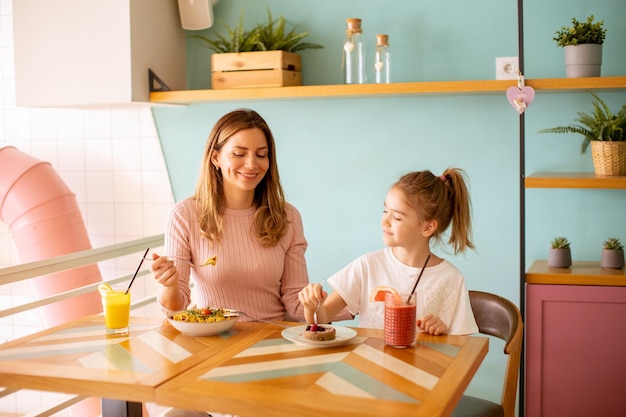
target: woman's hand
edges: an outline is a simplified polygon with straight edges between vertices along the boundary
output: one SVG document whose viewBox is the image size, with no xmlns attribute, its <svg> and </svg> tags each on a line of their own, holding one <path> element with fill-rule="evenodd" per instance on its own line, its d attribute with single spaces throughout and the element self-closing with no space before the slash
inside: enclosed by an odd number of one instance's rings
<svg viewBox="0 0 626 417">
<path fill-rule="evenodd" d="M 173 262 L 167 259 L 167 257 L 153 253 L 152 257 L 154 261 L 150 267 L 152 273 L 155 280 L 164 287 L 177 287 L 179 279 L 179 273 Z"/>
<path fill-rule="evenodd" d="M 157 296 L 158 302 L 164 307 L 172 311 L 178 311 L 186 307 L 184 297 L 179 289 L 179 273 L 176 267 L 172 261 L 168 260 L 166 256 L 160 256 L 156 253 L 152 253 L 153 262 L 150 268 L 155 280 L 159 285 Z"/>
<path fill-rule="evenodd" d="M 434 335 L 440 335 L 447 334 L 448 329 L 444 322 L 437 316 L 432 314 L 428 314 L 428 315 L 421 319 L 417 319 L 416 324 L 418 328 L 422 331 L 429 334 Z"/>
</svg>

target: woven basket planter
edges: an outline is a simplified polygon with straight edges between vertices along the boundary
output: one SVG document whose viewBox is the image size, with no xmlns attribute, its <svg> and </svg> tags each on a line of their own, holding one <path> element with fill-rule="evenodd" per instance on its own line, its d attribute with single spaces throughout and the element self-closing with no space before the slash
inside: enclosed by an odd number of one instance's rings
<svg viewBox="0 0 626 417">
<path fill-rule="evenodd" d="M 611 141 L 591 141 L 592 158 L 594 166 L 595 175 L 616 176 L 626 175 L 626 141 L 613 142 Z"/>
</svg>

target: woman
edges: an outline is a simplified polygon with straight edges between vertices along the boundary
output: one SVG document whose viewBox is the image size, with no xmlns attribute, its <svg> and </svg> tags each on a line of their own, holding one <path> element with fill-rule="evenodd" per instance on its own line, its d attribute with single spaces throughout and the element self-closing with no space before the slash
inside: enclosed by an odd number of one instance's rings
<svg viewBox="0 0 626 417">
<path fill-rule="evenodd" d="M 277 165 L 274 138 L 265 120 L 255 111 L 248 109 L 238 109 L 223 116 L 213 128 L 206 144 L 200 174 L 194 195 L 177 203 L 170 217 L 165 235 L 165 255 L 153 254 L 152 274 L 159 285 L 157 298 L 163 312 L 168 315 L 187 308 L 192 302 L 199 307 L 222 307 L 243 311 L 253 318 L 269 320 L 304 319 L 302 307 L 298 299 L 298 292 L 309 282 L 304 253 L 307 247 L 301 216 L 296 208 L 285 201 Z M 192 267 L 167 256 L 175 256 L 200 264 L 210 257 L 216 256 L 215 266 Z M 194 293 L 191 297 L 190 279 L 194 280 Z M 244 316 L 240 320 L 251 320 Z"/>
</svg>

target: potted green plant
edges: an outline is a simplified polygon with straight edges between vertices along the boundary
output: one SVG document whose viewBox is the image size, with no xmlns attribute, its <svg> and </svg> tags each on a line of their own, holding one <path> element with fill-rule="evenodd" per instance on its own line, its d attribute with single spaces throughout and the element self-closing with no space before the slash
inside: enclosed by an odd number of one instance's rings
<svg viewBox="0 0 626 417">
<path fill-rule="evenodd" d="M 583 136 L 583 141 L 581 147 L 581 154 L 585 152 L 591 142 L 594 170 L 597 175 L 626 175 L 626 104 L 615 114 L 611 111 L 606 103 L 594 93 L 590 93 L 594 98 L 592 103 L 594 108 L 593 113 L 577 112 L 578 117 L 573 120 L 578 123 L 565 126 L 559 126 L 540 130 L 539 133 L 576 133 Z"/>
<path fill-rule="evenodd" d="M 549 251 L 548 260 L 548 266 L 558 268 L 566 268 L 570 267 L 572 262 L 571 257 L 571 252 L 570 243 L 567 238 L 562 236 L 560 237 L 555 237 L 551 242 L 551 246 Z"/>
<path fill-rule="evenodd" d="M 600 265 L 602 268 L 613 269 L 622 269 L 624 266 L 624 246 L 618 238 L 612 237 L 604 241 L 603 245 L 603 249 L 601 255 Z"/>
<path fill-rule="evenodd" d="M 202 41 L 203 45 L 216 53 L 225 53 L 248 52 L 258 50 L 258 34 L 255 30 L 249 31 L 244 29 L 244 14 L 242 10 L 239 23 L 232 28 L 223 22 L 221 22 L 226 31 L 226 35 L 219 34 L 215 34 L 216 39 L 211 39 L 201 35 L 193 35 L 190 37 Z"/>
<path fill-rule="evenodd" d="M 603 26 L 605 21 L 600 21 L 594 22 L 594 15 L 590 15 L 585 22 L 578 21 L 575 17 L 571 19 L 572 24 L 568 27 L 564 26 L 556 32 L 553 39 L 557 44 L 558 47 L 564 47 L 565 55 L 566 74 L 568 78 L 587 77 L 597 77 L 601 75 L 602 52 L 602 47 L 606 34 L 606 30 Z"/>
<path fill-rule="evenodd" d="M 239 23 L 233 28 L 222 22 L 226 31 L 226 35 L 216 34 L 213 39 L 198 35 L 191 36 L 200 40 L 208 48 L 214 52 L 211 57 L 212 69 L 212 83 L 214 89 L 231 88 L 271 87 L 301 85 L 301 57 L 299 52 L 306 49 L 321 49 L 322 45 L 303 41 L 310 34 L 306 32 L 296 32 L 297 25 L 288 31 L 286 27 L 287 21 L 282 15 L 274 19 L 268 7 L 267 12 L 267 22 L 258 24 L 250 30 L 244 30 L 244 13 L 242 9 Z"/>
</svg>

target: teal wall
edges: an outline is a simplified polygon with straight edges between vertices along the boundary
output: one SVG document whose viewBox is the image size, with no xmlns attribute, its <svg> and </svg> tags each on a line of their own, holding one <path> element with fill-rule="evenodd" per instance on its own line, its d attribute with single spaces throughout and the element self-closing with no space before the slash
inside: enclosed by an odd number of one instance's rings
<svg viewBox="0 0 626 417">
<path fill-rule="evenodd" d="M 272 127 L 277 143 L 279 168 L 288 199 L 302 211 L 308 243 L 307 260 L 312 281 L 321 281 L 362 253 L 382 248 L 380 218 L 387 187 L 406 171 L 428 169 L 437 174 L 450 165 L 468 171 L 473 202 L 476 251 L 456 258 L 436 249 L 463 270 L 469 288 L 494 292 L 517 302 L 520 298 L 519 117 L 502 94 L 446 95 L 399 97 L 237 101 L 153 108 L 176 200 L 182 199 L 193 192 L 204 144 L 211 128 L 220 116 L 237 107 L 250 107 L 260 112 Z M 393 59 L 394 82 L 448 80 L 495 79 L 495 56 L 517 56 L 517 0 L 500 0 L 417 2 L 410 0 L 372 1 L 221 0 L 215 8 L 216 17 L 234 27 L 244 6 L 247 25 L 265 21 L 267 4 L 275 17 L 282 15 L 300 31 L 310 31 L 309 41 L 325 45 L 325 49 L 303 51 L 304 85 L 341 84 L 341 49 L 347 17 L 362 17 L 365 36 L 371 48 L 376 33 L 389 33 Z M 571 237 L 575 259 L 598 259 L 601 241 L 609 234 L 626 239 L 626 224 L 620 219 L 626 211 L 624 193 L 612 191 L 529 190 L 527 194 L 527 263 L 546 258 L 549 241 L 557 233 Z M 575 16 L 583 20 L 590 12 L 605 20 L 608 31 L 602 75 L 623 75 L 626 62 L 623 46 L 626 36 L 624 0 L 561 0 L 526 0 L 525 9 L 526 78 L 564 77 L 563 52 L 552 40 L 553 33 Z M 579 155 L 580 138 L 537 134 L 541 128 L 570 123 L 577 111 L 590 109 L 589 97 L 583 93 L 539 93 L 526 114 L 527 172 L 592 170 L 590 154 Z M 492 339 L 489 355 L 469 387 L 469 393 L 499 400 L 502 378 L 501 342 Z M 189 88 L 210 88 L 210 52 L 196 40 L 188 40 Z M 625 93 L 600 93 L 616 109 L 626 101 Z M 218 21 L 213 28 L 199 33 L 207 36 L 224 30 Z"/>
</svg>

